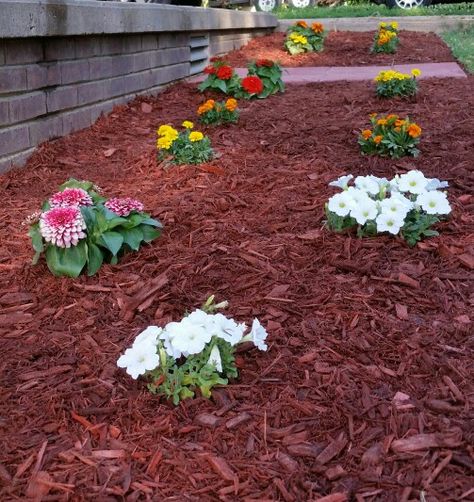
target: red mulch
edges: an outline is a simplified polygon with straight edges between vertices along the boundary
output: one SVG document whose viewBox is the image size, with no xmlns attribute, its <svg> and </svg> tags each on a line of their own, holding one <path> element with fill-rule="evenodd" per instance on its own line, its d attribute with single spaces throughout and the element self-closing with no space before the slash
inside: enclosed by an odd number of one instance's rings
<svg viewBox="0 0 474 502">
<path fill-rule="evenodd" d="M 0 393 L 0 500 L 24 500 L 29 493 L 47 500 L 312 501 L 419 501 L 423 490 L 428 501 L 471 500 L 474 461 L 472 336 L 474 235 L 472 164 L 474 117 L 473 78 L 423 81 L 417 102 L 378 101 L 370 83 L 290 85 L 285 95 L 243 103 L 240 124 L 207 131 L 222 157 L 205 166 L 159 169 L 155 161 L 155 129 L 160 123 L 195 118 L 193 111 L 203 98 L 189 85 L 174 85 L 157 98 L 122 106 L 87 130 L 43 145 L 24 168 L 0 177 L 3 189 L 0 213 L 0 302 L 1 370 Z M 144 382 L 135 382 L 115 366 L 117 357 L 144 326 L 179 318 L 185 310 L 199 305 L 211 293 L 230 301 L 228 313 L 243 321 L 258 315 L 269 329 L 269 352 L 249 351 L 239 354 L 240 379 L 207 399 L 187 400 L 176 408 L 146 392 Z M 164 235 L 152 245 L 124 258 L 118 266 L 106 266 L 94 277 L 75 280 L 53 278 L 42 261 L 37 267 L 29 264 L 32 253 L 22 220 L 69 176 L 96 181 L 108 194 L 137 196 L 165 225 Z M 363 239 L 331 233 L 323 229 L 323 203 L 333 191 L 326 183 L 345 172 L 391 176 L 412 166 L 451 182 L 452 220 L 440 225 L 441 235 L 410 250 L 401 240 L 385 237 Z M 360 157 L 355 134 L 372 111 L 409 113 L 424 129 L 420 159 L 395 161 Z M 400 392 L 408 396 L 402 404 L 394 397 Z"/>
<path fill-rule="evenodd" d="M 436 34 L 404 31 L 400 31 L 400 43 L 396 54 L 372 54 L 370 50 L 374 36 L 374 32 L 338 32 L 332 31 L 326 38 L 323 51 L 293 56 L 287 53 L 282 46 L 285 38 L 285 33 L 274 33 L 270 35 L 253 39 L 245 46 L 226 55 L 225 59 L 234 67 L 245 67 L 248 62 L 260 58 L 266 58 L 279 61 L 282 66 L 289 67 L 322 66 L 346 66 L 383 65 L 455 61 L 448 46 Z"/>
</svg>

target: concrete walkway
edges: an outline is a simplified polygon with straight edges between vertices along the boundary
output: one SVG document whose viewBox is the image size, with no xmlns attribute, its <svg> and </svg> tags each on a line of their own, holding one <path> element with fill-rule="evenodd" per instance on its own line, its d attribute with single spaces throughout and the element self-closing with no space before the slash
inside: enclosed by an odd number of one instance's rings
<svg viewBox="0 0 474 502">
<path fill-rule="evenodd" d="M 412 31 L 441 33 L 447 31 L 470 27 L 474 26 L 474 16 L 470 15 L 453 15 L 449 16 L 423 16 L 377 17 L 328 18 L 305 19 L 308 24 L 315 22 L 319 22 L 323 24 L 326 30 L 333 31 L 373 31 L 377 29 L 381 21 L 391 22 L 397 21 L 400 29 Z M 280 19 L 277 31 L 286 31 L 289 26 L 295 23 L 298 19 Z"/>
<path fill-rule="evenodd" d="M 283 68 L 283 82 L 288 83 L 335 82 L 336 81 L 358 81 L 373 80 L 378 73 L 382 70 L 394 69 L 406 73 L 410 73 L 411 69 L 416 68 L 421 70 L 421 79 L 450 77 L 459 78 L 466 78 L 466 74 L 458 64 L 453 62 L 448 62 L 444 63 L 430 63 L 388 66 L 364 66 L 342 67 L 311 67 Z M 235 68 L 236 73 L 241 77 L 247 76 L 247 70 L 244 68 Z M 202 82 L 206 77 L 206 75 L 200 75 L 189 80 L 192 82 Z"/>
</svg>

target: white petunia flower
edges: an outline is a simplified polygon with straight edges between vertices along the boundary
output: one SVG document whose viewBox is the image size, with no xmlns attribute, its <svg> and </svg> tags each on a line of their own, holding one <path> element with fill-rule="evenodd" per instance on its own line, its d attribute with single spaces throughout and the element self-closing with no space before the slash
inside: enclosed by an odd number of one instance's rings
<svg viewBox="0 0 474 502">
<path fill-rule="evenodd" d="M 398 183 L 399 190 L 402 192 L 409 192 L 413 194 L 419 194 L 425 191 L 428 181 L 422 172 L 418 170 L 412 170 L 407 173 L 400 176 Z"/>
<path fill-rule="evenodd" d="M 377 232 L 388 232 L 394 235 L 398 234 L 400 230 L 404 223 L 404 220 L 398 217 L 391 214 L 383 213 L 383 212 L 376 218 Z"/>
<path fill-rule="evenodd" d="M 194 324 L 205 327 L 209 322 L 209 318 L 213 316 L 211 316 L 202 310 L 198 309 L 194 311 L 186 317 L 186 319 Z"/>
<path fill-rule="evenodd" d="M 427 179 L 426 191 L 430 191 L 435 190 L 443 188 L 447 188 L 450 184 L 446 181 L 440 181 L 440 180 L 436 178 L 431 178 L 433 179 Z"/>
<path fill-rule="evenodd" d="M 340 177 L 336 180 L 329 183 L 329 186 L 332 186 L 342 188 L 344 191 L 348 186 L 348 184 L 351 179 L 353 179 L 353 174 L 348 174 L 350 175 L 345 175 Z"/>
<path fill-rule="evenodd" d="M 245 323 L 238 324 L 234 319 L 228 318 L 220 313 L 218 313 L 209 317 L 209 322 L 206 328 L 211 334 L 211 336 L 216 336 L 228 342 L 233 346 L 240 342 L 246 329 Z"/>
<path fill-rule="evenodd" d="M 372 220 L 376 218 L 378 211 L 377 203 L 373 200 L 368 197 L 367 196 L 366 200 L 357 205 L 356 208 L 352 209 L 350 215 L 361 225 L 365 224 L 368 220 Z"/>
<path fill-rule="evenodd" d="M 350 211 L 354 206 L 354 202 L 353 198 L 345 191 L 340 193 L 336 194 L 329 199 L 328 204 L 328 209 L 333 213 L 339 216 L 343 217 L 348 215 Z"/>
<path fill-rule="evenodd" d="M 413 209 L 414 205 L 414 203 L 409 199 L 399 192 L 391 192 L 391 199 L 395 199 L 402 203 L 405 207 L 409 210 Z"/>
<path fill-rule="evenodd" d="M 254 318 L 251 329 L 250 333 L 243 337 L 241 341 L 242 342 L 252 341 L 257 348 L 262 351 L 266 351 L 268 347 L 265 342 L 266 338 L 267 338 L 268 334 L 264 327 L 262 326 L 257 318 Z"/>
<path fill-rule="evenodd" d="M 381 200 L 380 205 L 383 213 L 389 214 L 393 216 L 400 218 L 398 219 L 404 220 L 411 208 L 405 202 L 401 200 L 397 197 L 392 197 Z M 409 203 L 408 199 L 406 199 Z"/>
<path fill-rule="evenodd" d="M 133 345 L 134 347 L 139 345 L 146 344 L 152 344 L 156 346 L 158 342 L 158 339 L 162 332 L 162 328 L 155 326 L 149 326 L 134 339 Z"/>
<path fill-rule="evenodd" d="M 378 182 L 374 178 L 373 176 L 357 176 L 355 179 L 355 186 L 361 190 L 365 191 L 371 195 L 375 195 L 379 193 L 380 189 Z"/>
<path fill-rule="evenodd" d="M 349 187 L 347 191 L 347 194 L 351 197 L 354 202 L 353 209 L 357 205 L 359 205 L 364 203 L 368 200 L 372 200 L 368 194 L 364 191 L 358 188 L 353 187 Z"/>
<path fill-rule="evenodd" d="M 148 371 L 153 370 L 159 366 L 160 360 L 155 347 L 152 343 L 143 343 L 127 349 L 123 355 L 117 360 L 117 366 L 121 368 L 125 368 L 127 373 L 135 380 L 139 376 L 144 374 Z"/>
<path fill-rule="evenodd" d="M 179 352 L 187 356 L 187 355 L 200 353 L 204 348 L 207 343 L 211 340 L 212 334 L 207 331 L 205 327 L 198 324 L 194 324 L 187 316 L 178 323 L 176 322 L 172 322 L 165 326 L 165 331 L 168 337 L 169 343 L 164 345 L 168 353 L 169 353 L 167 345 L 171 345 L 172 351 L 175 353 Z"/>
<path fill-rule="evenodd" d="M 424 192 L 418 195 L 417 199 L 417 203 L 426 213 L 434 215 L 435 214 L 448 214 L 451 212 L 451 208 L 449 202 L 445 193 L 437 191 L 430 191 L 428 192 Z"/>
<path fill-rule="evenodd" d="M 208 364 L 214 365 L 217 371 L 221 373 L 223 370 L 222 361 L 219 349 L 217 345 L 213 345 L 215 346 L 212 348 L 208 362 Z"/>
<path fill-rule="evenodd" d="M 390 185 L 390 183 L 388 179 L 387 178 L 383 178 L 377 177 L 373 175 L 368 176 L 379 185 L 379 190 L 383 188 L 388 188 Z"/>
<path fill-rule="evenodd" d="M 172 343 L 172 339 L 168 330 L 171 324 L 180 324 L 178 323 L 169 323 L 161 333 L 159 338 L 163 343 L 163 345 L 167 354 L 175 359 L 179 359 L 183 355 L 181 351 L 176 348 Z M 174 333 L 178 330 L 171 329 L 172 333 Z M 186 355 L 188 354 L 183 354 Z"/>
</svg>

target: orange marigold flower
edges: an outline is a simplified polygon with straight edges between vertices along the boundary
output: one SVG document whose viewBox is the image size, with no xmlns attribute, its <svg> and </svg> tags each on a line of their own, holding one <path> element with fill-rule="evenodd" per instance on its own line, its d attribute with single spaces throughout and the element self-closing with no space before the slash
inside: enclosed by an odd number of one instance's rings
<svg viewBox="0 0 474 502">
<path fill-rule="evenodd" d="M 386 125 L 387 121 L 386 119 L 380 119 L 377 121 L 377 125 L 383 126 Z"/>
<path fill-rule="evenodd" d="M 421 129 L 418 125 L 413 123 L 414 124 L 410 124 L 407 130 L 408 134 L 413 138 L 420 136 L 422 130 Z"/>
<path fill-rule="evenodd" d="M 363 130 L 361 134 L 362 134 L 362 136 L 366 141 L 370 136 L 371 138 L 372 132 L 370 129 L 365 129 L 367 130 Z"/>
<path fill-rule="evenodd" d="M 388 120 L 395 119 L 393 118 L 397 119 L 398 117 L 398 115 L 394 114 L 391 114 L 387 115 L 386 119 Z"/>
<path fill-rule="evenodd" d="M 371 118 L 373 118 L 377 116 L 377 113 L 373 112 L 375 113 L 372 113 L 368 116 Z"/>
<path fill-rule="evenodd" d="M 379 144 L 382 141 L 383 137 L 382 135 L 378 135 L 374 137 L 374 142 L 375 144 Z"/>
<path fill-rule="evenodd" d="M 237 107 L 237 100 L 233 99 L 235 98 L 230 98 L 226 101 L 225 105 L 226 109 L 231 112 L 235 111 Z"/>
<path fill-rule="evenodd" d="M 405 124 L 405 120 L 397 119 L 399 120 L 396 120 L 394 124 L 395 124 L 396 127 L 400 127 L 404 125 Z"/>
<path fill-rule="evenodd" d="M 303 20 L 296 22 L 297 27 L 298 26 L 304 28 L 308 28 L 308 27 L 307 23 Z"/>
<path fill-rule="evenodd" d="M 395 132 L 399 133 L 401 130 L 401 128 L 399 127 L 395 127 L 394 130 Z"/>
<path fill-rule="evenodd" d="M 316 33 L 322 33 L 324 30 L 323 24 L 316 22 L 312 24 L 312 30 Z"/>
</svg>

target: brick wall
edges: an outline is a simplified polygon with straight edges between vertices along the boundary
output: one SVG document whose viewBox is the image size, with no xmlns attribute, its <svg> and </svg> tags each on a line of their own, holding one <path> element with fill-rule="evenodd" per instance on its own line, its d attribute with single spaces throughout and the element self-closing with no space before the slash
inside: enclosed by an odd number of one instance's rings
<svg viewBox="0 0 474 502">
<path fill-rule="evenodd" d="M 153 94 L 159 92 L 165 85 L 201 71 L 211 55 L 220 54 L 241 46 L 253 36 L 265 34 L 269 29 L 237 29 L 171 33 L 167 32 L 135 34 L 93 34 L 84 36 L 0 38 L 0 173 L 16 165 L 22 165 L 38 144 L 89 126 L 103 113 L 109 112 L 115 105 L 124 103 L 141 94 Z"/>
</svg>

